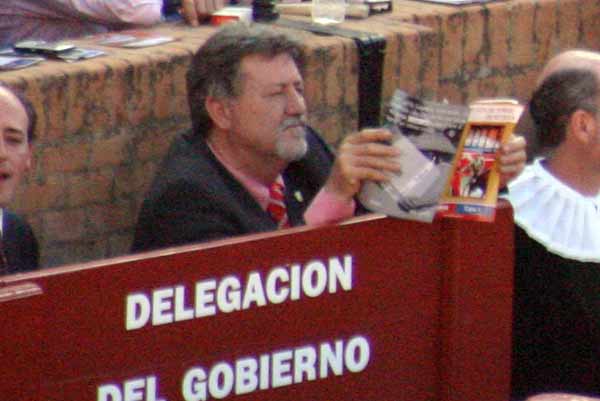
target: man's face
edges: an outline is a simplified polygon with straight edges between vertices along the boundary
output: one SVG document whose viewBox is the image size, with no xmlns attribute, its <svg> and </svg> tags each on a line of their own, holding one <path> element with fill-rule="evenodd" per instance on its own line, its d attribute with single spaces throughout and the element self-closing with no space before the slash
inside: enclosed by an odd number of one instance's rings
<svg viewBox="0 0 600 401">
<path fill-rule="evenodd" d="M 305 119 L 306 107 L 303 95 L 303 80 L 293 59 L 286 53 L 270 58 L 257 55 L 248 56 L 243 59 L 240 68 L 241 83 L 240 93 L 230 102 L 231 122 L 230 132 L 242 151 L 249 151 L 268 160 L 273 158 L 287 162 L 299 159 L 306 153 L 307 147 L 305 136 Z"/>
<path fill-rule="evenodd" d="M 25 109 L 19 101 L 14 95 L 4 88 L 0 88 L 0 207 L 6 207 L 12 200 L 18 185 L 25 172 L 31 167 L 31 148 L 27 134 L 27 130 L 29 122 Z"/>
</svg>

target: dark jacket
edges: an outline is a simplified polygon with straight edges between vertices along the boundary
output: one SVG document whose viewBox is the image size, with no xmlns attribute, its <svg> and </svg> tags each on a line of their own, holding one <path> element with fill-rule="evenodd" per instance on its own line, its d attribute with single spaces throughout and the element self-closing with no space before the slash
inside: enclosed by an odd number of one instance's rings
<svg viewBox="0 0 600 401">
<path fill-rule="evenodd" d="M 156 176 L 149 192 L 141 207 L 132 248 L 134 252 L 259 232 L 276 230 L 277 226 L 270 216 L 263 210 L 252 196 L 226 169 L 213 155 L 204 139 L 199 137 L 180 136 L 176 138 Z M 327 178 L 333 161 L 333 155 L 325 142 L 311 129 L 307 136 L 309 147 L 306 155 L 301 160 L 291 163 L 282 174 L 286 188 L 286 203 L 289 220 L 292 226 L 304 224 L 302 215 Z"/>
</svg>

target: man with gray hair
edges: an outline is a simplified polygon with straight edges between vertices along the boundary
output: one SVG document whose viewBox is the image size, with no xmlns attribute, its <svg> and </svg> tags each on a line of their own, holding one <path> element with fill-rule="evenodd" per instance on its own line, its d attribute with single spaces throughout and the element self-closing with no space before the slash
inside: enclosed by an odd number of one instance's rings
<svg viewBox="0 0 600 401">
<path fill-rule="evenodd" d="M 282 32 L 256 25 L 227 24 L 208 40 L 194 56 L 188 74 L 188 96 L 193 128 L 191 133 L 175 140 L 141 208 L 133 246 L 136 251 L 265 231 L 304 224 L 314 225 L 334 222 L 353 215 L 356 207 L 354 197 L 364 180 L 384 181 L 400 170 L 396 157 L 400 151 L 386 143 L 391 139 L 391 133 L 384 129 L 366 129 L 346 136 L 335 157 L 319 135 L 307 126 L 303 79 L 301 73 L 304 56 L 301 44 Z M 524 159 L 524 144 L 517 144 L 507 156 L 513 163 L 505 163 L 510 169 Z"/>
</svg>

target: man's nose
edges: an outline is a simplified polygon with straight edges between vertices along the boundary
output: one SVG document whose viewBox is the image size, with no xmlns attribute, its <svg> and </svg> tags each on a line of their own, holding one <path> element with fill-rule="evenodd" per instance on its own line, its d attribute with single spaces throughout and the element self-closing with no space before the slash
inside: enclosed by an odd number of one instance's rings
<svg viewBox="0 0 600 401">
<path fill-rule="evenodd" d="M 306 107 L 305 100 L 303 94 L 299 90 L 293 87 L 288 90 L 288 97 L 286 110 L 287 114 L 292 115 L 303 115 L 306 111 Z"/>
<path fill-rule="evenodd" d="M 0 160 L 3 160 L 7 158 L 8 152 L 7 148 L 6 143 L 3 137 L 0 134 Z"/>
</svg>

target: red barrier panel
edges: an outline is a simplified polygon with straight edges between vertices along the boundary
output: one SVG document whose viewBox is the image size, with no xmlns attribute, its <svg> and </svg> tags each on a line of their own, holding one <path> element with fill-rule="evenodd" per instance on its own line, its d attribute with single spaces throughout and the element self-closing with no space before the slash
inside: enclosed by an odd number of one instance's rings
<svg viewBox="0 0 600 401">
<path fill-rule="evenodd" d="M 381 401 L 466 400 L 506 401 L 509 392 L 512 277 L 512 213 L 507 207 L 501 208 L 494 224 L 445 219 L 429 224 L 369 216 L 341 225 L 314 229 L 300 228 L 178 248 L 4 278 L 0 282 L 0 313 L 3 324 L 0 334 L 0 392 L 3 400 L 189 401 L 215 399 L 240 400 L 377 400 Z"/>
</svg>

